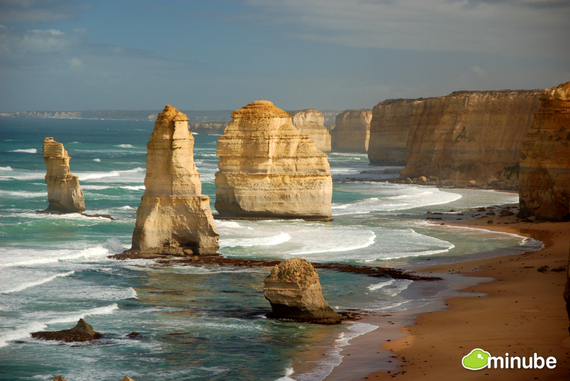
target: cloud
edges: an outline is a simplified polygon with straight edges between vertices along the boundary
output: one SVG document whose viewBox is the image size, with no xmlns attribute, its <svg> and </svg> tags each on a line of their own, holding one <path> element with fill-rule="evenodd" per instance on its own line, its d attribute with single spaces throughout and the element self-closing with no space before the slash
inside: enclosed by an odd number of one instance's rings
<svg viewBox="0 0 570 381">
<path fill-rule="evenodd" d="M 478 76 L 483 77 L 487 75 L 487 72 L 479 67 L 480 66 L 476 65 L 474 66 L 470 69 L 478 75 Z"/>
<path fill-rule="evenodd" d="M 243 17 L 249 21 L 265 27 L 280 28 L 294 38 L 354 47 L 400 49 L 422 51 L 489 53 L 507 56 L 536 57 L 546 55 L 568 57 L 568 50 L 562 48 L 570 31 L 567 14 L 557 9 L 563 6 L 561 1 L 546 1 L 550 6 L 538 7 L 539 1 L 522 1 L 527 6 L 514 6 L 517 2 L 505 0 L 431 0 L 366 1 L 350 0 L 245 0 L 248 7 Z"/>
<path fill-rule="evenodd" d="M 79 6 L 72 3 L 68 0 L 0 0 L 0 23 L 5 24 L 32 23 L 58 22 L 74 20 L 78 12 L 86 11 L 91 6 Z"/>
</svg>

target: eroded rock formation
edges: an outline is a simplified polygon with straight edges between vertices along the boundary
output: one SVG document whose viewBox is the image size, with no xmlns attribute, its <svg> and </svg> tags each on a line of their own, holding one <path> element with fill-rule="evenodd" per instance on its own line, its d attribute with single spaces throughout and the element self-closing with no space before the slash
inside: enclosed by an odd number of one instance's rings
<svg viewBox="0 0 570 381">
<path fill-rule="evenodd" d="M 372 110 L 364 109 L 358 110 L 346 110 L 336 116 L 335 128 L 331 131 L 332 143 L 332 151 L 337 152 L 355 152 L 366 153 L 369 147 L 370 129 L 370 125 L 372 117 Z"/>
<path fill-rule="evenodd" d="M 76 326 L 68 330 L 45 332 L 44 331 L 31 333 L 31 337 L 46 340 L 52 340 L 68 342 L 79 342 L 90 341 L 98 339 L 102 336 L 100 333 L 94 331 L 91 325 L 87 324 L 83 319 L 79 319 L 79 320 Z"/>
<path fill-rule="evenodd" d="M 84 196 L 80 185 L 78 177 L 70 173 L 70 168 L 69 164 L 70 158 L 62 143 L 57 142 L 51 137 L 46 137 L 43 142 L 43 156 L 47 169 L 45 180 L 47 187 L 49 205 L 45 212 L 66 213 L 84 212 L 85 208 Z"/>
<path fill-rule="evenodd" d="M 293 126 L 290 116 L 284 111 L 276 107 L 269 101 L 260 100 L 251 103 L 232 113 L 232 119 L 222 136 L 218 139 L 217 154 L 220 158 L 219 170 L 216 174 L 216 198 L 215 207 L 221 217 L 253 217 L 327 219 L 331 217 L 332 181 L 327 155 L 318 149 L 312 140 Z"/>
<path fill-rule="evenodd" d="M 301 133 L 308 134 L 311 139 L 315 144 L 317 148 L 324 152 L 331 152 L 331 136 L 324 124 L 324 116 L 319 110 L 313 109 L 307 109 L 305 110 L 293 111 L 287 112 L 291 115 L 293 124 Z"/>
<path fill-rule="evenodd" d="M 570 81 L 542 92 L 540 98 L 542 106 L 539 111 L 535 113 L 528 133 L 522 144 L 522 154 L 520 164 L 520 213 L 522 217 L 534 216 L 539 219 L 556 221 L 565 220 L 570 220 Z"/>
<path fill-rule="evenodd" d="M 291 319 L 321 324 L 338 324 L 343 317 L 332 310 L 322 295 L 322 291 L 318 275 L 313 266 L 303 258 L 292 258 L 274 266 L 269 276 L 265 279 L 264 288 L 264 296 L 271 303 L 272 311 L 267 317 Z"/>
<path fill-rule="evenodd" d="M 502 90 L 500 91 L 468 91 L 454 92 L 447 96 L 412 100 L 391 100 L 382 102 L 374 108 L 371 129 L 369 156 L 372 163 L 380 165 L 407 165 L 401 173 L 401 177 L 433 176 L 443 180 L 470 181 L 501 184 L 509 189 L 518 186 L 518 167 L 523 139 L 528 130 L 532 116 L 539 108 L 539 90 L 524 90 L 518 91 Z"/>
<path fill-rule="evenodd" d="M 148 145 L 145 185 L 146 189 L 137 211 L 136 225 L 133 234 L 131 251 L 140 252 L 141 257 L 150 254 L 182 255 L 197 254 L 214 254 L 219 246 L 219 237 L 211 211 L 209 197 L 201 194 L 200 176 L 196 169 L 193 156 L 194 139 L 188 129 L 188 117 L 168 104 L 157 118 Z"/>
</svg>

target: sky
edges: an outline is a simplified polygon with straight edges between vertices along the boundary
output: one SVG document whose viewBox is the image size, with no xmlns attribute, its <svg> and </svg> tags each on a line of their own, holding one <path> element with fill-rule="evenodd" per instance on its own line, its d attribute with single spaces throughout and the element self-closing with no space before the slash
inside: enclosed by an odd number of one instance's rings
<svg viewBox="0 0 570 381">
<path fill-rule="evenodd" d="M 265 99 L 286 110 L 313 108 L 331 110 L 369 108 L 386 99 L 442 96 L 458 90 L 535 89 L 549 88 L 570 80 L 570 0 L 164 0 L 158 1 L 136 0 L 0 0 L 0 111 L 156 110 L 170 104 L 183 110 L 235 110 L 257 99 Z"/>
</svg>

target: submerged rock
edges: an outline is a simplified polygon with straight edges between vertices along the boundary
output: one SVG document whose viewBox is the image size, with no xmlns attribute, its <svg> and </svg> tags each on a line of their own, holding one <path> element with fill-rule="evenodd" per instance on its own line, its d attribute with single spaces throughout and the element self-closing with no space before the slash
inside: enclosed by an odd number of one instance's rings
<svg viewBox="0 0 570 381">
<path fill-rule="evenodd" d="M 272 311 L 267 317 L 292 319 L 299 321 L 323 324 L 336 324 L 341 322 L 342 316 L 332 310 L 322 295 L 322 291 L 318 275 L 313 266 L 303 258 L 294 258 L 282 262 L 274 266 L 269 276 L 265 279 L 264 290 L 264 296 L 271 303 Z"/>
<path fill-rule="evenodd" d="M 216 174 L 216 198 L 215 207 L 221 217 L 248 217 L 326 219 L 331 219 L 332 181 L 327 155 L 318 149 L 306 134 L 302 134 L 292 123 L 291 118 L 286 112 L 276 107 L 270 101 L 258 100 L 232 113 L 232 119 L 222 136 L 218 139 L 217 154 L 220 158 L 219 170 Z"/>
<path fill-rule="evenodd" d="M 100 333 L 94 331 L 91 325 L 87 323 L 82 319 L 80 319 L 75 327 L 68 330 L 57 331 L 47 332 L 39 332 L 31 333 L 31 337 L 46 340 L 54 340 L 68 342 L 81 342 L 90 341 L 98 339 L 102 336 Z"/>
<path fill-rule="evenodd" d="M 519 176 L 520 180 L 519 194 L 520 198 L 520 218 L 533 216 L 539 219 L 559 221 L 564 220 L 570 220 L 570 81 L 550 89 L 545 89 L 541 94 L 540 98 L 542 107 L 535 113 L 529 130 L 523 142 Z"/>
<path fill-rule="evenodd" d="M 148 257 L 154 254 L 171 255 L 214 254 L 219 247 L 219 235 L 212 216 L 209 197 L 201 194 L 200 176 L 196 169 L 193 156 L 194 139 L 188 129 L 188 117 L 169 104 L 157 118 L 147 146 L 148 150 L 145 183 L 145 191 L 138 208 L 135 228 L 133 234 L 130 257 Z"/>
<path fill-rule="evenodd" d="M 84 196 L 80 185 L 78 177 L 70 173 L 70 168 L 69 164 L 70 158 L 62 143 L 57 142 L 51 137 L 46 137 L 43 142 L 43 156 L 47 169 L 45 180 L 47 187 L 49 205 L 45 212 L 52 213 L 72 213 L 83 212 L 85 208 Z"/>
</svg>

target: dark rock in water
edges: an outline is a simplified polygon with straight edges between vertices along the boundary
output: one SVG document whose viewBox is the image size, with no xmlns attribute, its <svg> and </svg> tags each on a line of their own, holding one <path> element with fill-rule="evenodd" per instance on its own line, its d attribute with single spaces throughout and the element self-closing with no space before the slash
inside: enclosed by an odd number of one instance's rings
<svg viewBox="0 0 570 381">
<path fill-rule="evenodd" d="M 98 339 L 102 336 L 100 333 L 94 331 L 91 325 L 87 324 L 83 319 L 79 319 L 78 324 L 74 328 L 67 330 L 47 332 L 36 332 L 31 334 L 31 337 L 46 340 L 54 340 L 68 342 L 79 342 L 90 341 Z"/>
<path fill-rule="evenodd" d="M 54 381 L 66 381 L 66 379 L 64 377 L 60 376 L 56 376 L 54 379 Z"/>
<path fill-rule="evenodd" d="M 142 335 L 137 332 L 131 332 L 131 333 L 127 335 L 127 337 L 132 338 L 137 338 L 142 337 L 140 336 Z"/>
<path fill-rule="evenodd" d="M 272 311 L 267 317 L 290 319 L 298 321 L 322 324 L 339 324 L 343 317 L 332 310 L 322 295 L 322 291 L 318 275 L 312 265 L 302 258 L 294 258 L 280 263 L 273 268 L 270 275 L 265 279 L 264 296 L 271 303 Z"/>
<path fill-rule="evenodd" d="M 126 376 L 121 380 L 124 381 L 134 381 L 133 379 L 127 376 Z"/>
</svg>

